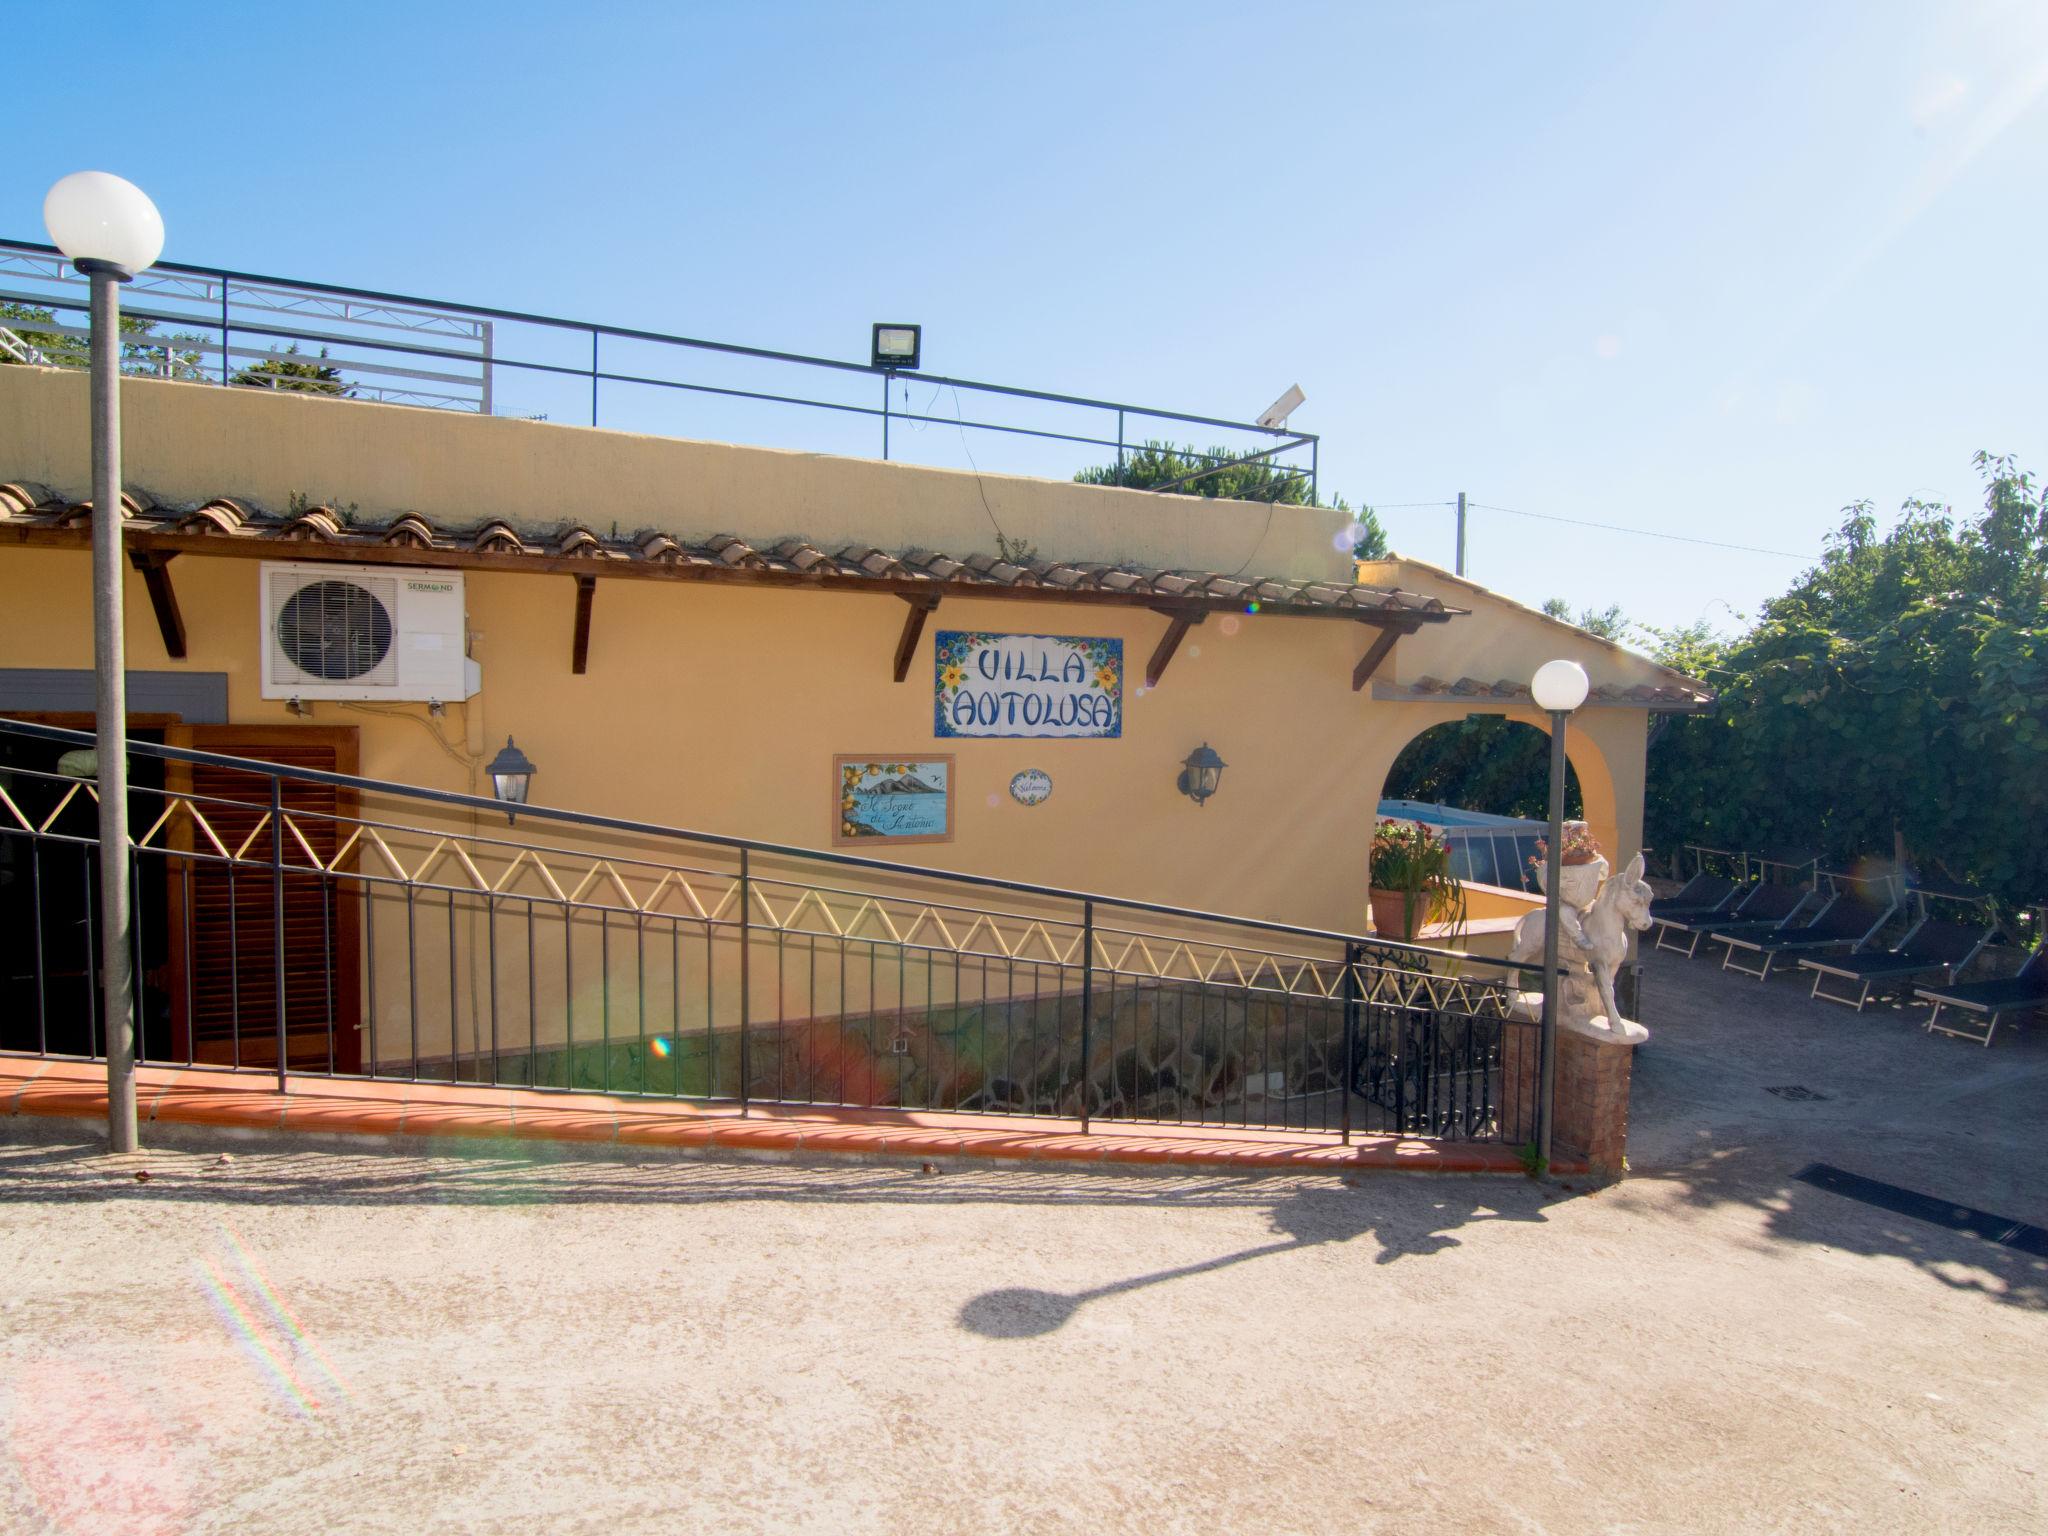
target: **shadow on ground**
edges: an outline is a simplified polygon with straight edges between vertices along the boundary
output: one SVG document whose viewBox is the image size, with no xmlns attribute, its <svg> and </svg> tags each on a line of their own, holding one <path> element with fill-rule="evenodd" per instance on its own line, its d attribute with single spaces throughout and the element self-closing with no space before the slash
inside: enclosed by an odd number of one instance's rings
<svg viewBox="0 0 2048 1536">
<path fill-rule="evenodd" d="M 2048 1310 L 2048 1260 L 1967 1233 L 1874 1207 L 1797 1181 L 1798 1170 L 1816 1161 L 2035 1226 L 2048 1226 L 2048 1147 L 2037 1112 L 2048 1088 L 2048 1031 L 2005 1033 L 1991 1052 L 1923 1033 L 1911 1014 L 1894 1009 L 1860 1015 L 1808 999 L 1797 979 L 1759 984 L 1700 961 L 1649 955 L 1646 1011 L 1654 1036 L 1637 1057 L 1629 1181 L 1605 1197 L 1651 1222 L 1681 1222 L 1738 1206 L 1760 1213 L 1765 1248 L 1821 1248 L 1907 1263 L 1952 1290 L 2019 1307 Z M 961 1308 L 960 1325 L 989 1337 L 1022 1338 L 1054 1333 L 1091 1301 L 1315 1246 L 1371 1238 L 1379 1265 L 1442 1253 L 1474 1222 L 1543 1222 L 1546 1206 L 1571 1198 L 1570 1187 L 1503 1177 L 1142 1172 L 990 1164 L 922 1173 L 915 1165 L 720 1161 L 517 1141 L 438 1142 L 430 1150 L 324 1145 L 275 1136 L 224 1143 L 195 1135 L 148 1153 L 145 1180 L 82 1140 L 79 1126 L 15 1121 L 0 1149 L 0 1204 L 143 1200 L 235 1205 L 693 1205 L 727 1201 L 933 1205 L 1257 1208 L 1267 1212 L 1276 1241 L 1075 1292 L 1013 1288 L 986 1291 Z"/>
<path fill-rule="evenodd" d="M 1378 1265 L 1435 1255 L 1459 1245 L 1458 1230 L 1477 1221 L 1542 1222 L 1546 1206 L 1572 1198 L 1572 1188 L 1515 1177 L 1193 1174 L 999 1166 L 926 1172 L 914 1165 L 647 1159 L 615 1150 L 600 1156 L 533 1142 L 441 1143 L 430 1153 L 378 1148 L 313 1148 L 269 1136 L 241 1140 L 231 1152 L 186 1146 L 154 1149 L 136 1161 L 108 1159 L 96 1146 L 72 1140 L 0 1144 L 0 1204 L 87 1202 L 184 1202 L 198 1205 L 347 1206 L 691 1205 L 737 1203 L 1244 1208 L 1264 1210 L 1279 1240 L 1172 1270 L 1143 1274 L 1077 1293 L 1016 1289 L 990 1291 L 963 1306 L 961 1325 L 990 1337 L 1025 1337 L 1054 1332 L 1089 1301 L 1312 1246 L 1373 1238 Z"/>
<path fill-rule="evenodd" d="M 1636 1056 L 1630 1146 L 1631 1177 L 1617 1197 L 1631 1205 L 1699 1212 L 1740 1205 L 1762 1212 L 1769 1243 L 1813 1246 L 1908 1262 L 1948 1288 L 2027 1308 L 2048 1309 L 2048 1260 L 1955 1229 L 1876 1208 L 1798 1181 L 1798 1171 L 1816 1162 L 2036 1227 L 2048 1226 L 2048 1138 L 2041 1135 L 2040 1107 L 2048 1098 L 2048 1030 L 2003 1029 L 1991 1050 L 1924 1031 L 1925 1007 L 1877 1006 L 1862 1014 L 1809 997 L 1810 972 L 1758 983 L 1702 958 L 1646 954 L 1646 1007 L 1653 1038 Z"/>
<path fill-rule="evenodd" d="M 1271 1216 L 1273 1228 L 1284 1240 L 1230 1253 L 1203 1262 L 1137 1276 L 1071 1294 L 1030 1288 L 1001 1288 L 979 1294 L 961 1307 L 962 1327 L 991 1339 L 1044 1336 L 1064 1326 L 1085 1303 L 1320 1244 L 1346 1242 L 1371 1233 L 1381 1243 L 1374 1262 L 1384 1265 L 1402 1258 L 1433 1255 L 1460 1244 L 1455 1230 L 1479 1221 L 1542 1222 L 1542 1191 L 1525 1190 L 1521 1200 L 1503 1201 L 1496 1189 L 1469 1181 L 1445 1179 L 1443 1190 L 1431 1190 L 1419 1219 L 1407 1213 L 1396 1216 L 1368 1200 L 1336 1191 L 1311 1190 L 1275 1203 Z"/>
</svg>

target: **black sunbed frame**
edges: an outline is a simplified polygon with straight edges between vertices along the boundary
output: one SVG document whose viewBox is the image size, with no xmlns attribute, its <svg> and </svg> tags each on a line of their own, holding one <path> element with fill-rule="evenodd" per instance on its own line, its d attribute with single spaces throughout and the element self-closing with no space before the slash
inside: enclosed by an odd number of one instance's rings
<svg viewBox="0 0 2048 1536">
<path fill-rule="evenodd" d="M 1794 927 L 1783 924 L 1764 933 L 1716 930 L 1707 937 L 1726 946 L 1722 967 L 1766 981 L 1775 963 L 1796 951 L 1848 948 L 1853 955 L 1871 943 L 1899 910 L 1895 901 L 1883 905 L 1836 892 L 1807 923 Z M 1755 969 L 1737 962 L 1738 951 L 1747 951 L 1760 956 L 1761 966 Z"/>
<path fill-rule="evenodd" d="M 1910 983 L 1939 971 L 1941 984 L 1951 983 L 2000 932 L 1996 925 L 1977 931 L 1959 923 L 1935 922 L 1925 912 L 1894 948 L 1834 958 L 1801 957 L 1799 967 L 1815 972 L 1811 997 L 1846 1004 L 1861 1013 L 1875 990 L 1891 983 L 1902 986 L 1902 996 L 1910 992 Z M 1860 987 L 1855 997 L 1830 993 L 1824 989 L 1830 977 L 1840 978 Z"/>
<path fill-rule="evenodd" d="M 1915 988 L 1915 995 L 1935 1005 L 1925 1028 L 1989 1046 L 2003 1014 L 2048 1009 L 2048 944 L 2039 943 L 2014 977 L 1944 988 Z M 1980 1017 L 1982 1022 L 1959 1027 L 1940 1023 L 1943 1008 L 1955 1008 Z"/>
<path fill-rule="evenodd" d="M 1737 919 L 1743 907 L 1749 904 L 1767 885 L 1759 882 L 1746 885 L 1734 885 L 1719 901 L 1694 908 L 1682 909 L 1674 907 L 1652 915 L 1656 930 L 1654 947 L 1694 957 L 1700 940 L 1708 929 Z M 1690 935 L 1690 943 L 1666 942 L 1674 935 Z"/>
</svg>

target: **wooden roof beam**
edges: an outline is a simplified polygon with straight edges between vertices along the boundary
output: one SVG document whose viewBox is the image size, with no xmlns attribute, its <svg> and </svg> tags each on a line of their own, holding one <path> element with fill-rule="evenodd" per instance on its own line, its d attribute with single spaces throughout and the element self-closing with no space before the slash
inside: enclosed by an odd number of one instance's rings
<svg viewBox="0 0 2048 1536">
<path fill-rule="evenodd" d="M 1389 626 L 1381 628 L 1353 671 L 1351 687 L 1354 692 L 1362 691 L 1378 669 L 1387 660 L 1401 636 L 1415 632 L 1412 626 Z"/>
<path fill-rule="evenodd" d="M 909 606 L 896 649 L 893 662 L 893 681 L 900 683 L 905 681 L 927 618 L 939 606 L 940 596 L 935 593 L 911 594 L 898 592 L 898 596 Z"/>
<path fill-rule="evenodd" d="M 167 657 L 181 661 L 187 657 L 187 637 L 176 595 L 167 568 L 177 551 L 136 551 L 129 553 L 133 566 L 142 575 Z"/>
<path fill-rule="evenodd" d="M 1148 689 L 1157 687 L 1189 628 L 1202 622 L 1207 612 L 1201 609 L 1161 607 L 1155 610 L 1168 618 L 1170 623 L 1147 663 L 1145 675 L 1145 685 Z"/>
<path fill-rule="evenodd" d="M 587 671 L 590 631 L 596 576 L 579 574 L 575 578 L 577 590 L 572 649 L 572 670 L 575 675 L 584 675 Z"/>
</svg>

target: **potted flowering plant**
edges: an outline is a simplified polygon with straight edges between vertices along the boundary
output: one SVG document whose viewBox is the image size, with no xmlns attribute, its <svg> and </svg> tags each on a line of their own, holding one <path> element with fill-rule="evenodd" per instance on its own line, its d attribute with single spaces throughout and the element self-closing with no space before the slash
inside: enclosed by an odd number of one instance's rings
<svg viewBox="0 0 2048 1536">
<path fill-rule="evenodd" d="M 1600 845 L 1584 821 L 1564 822 L 1560 846 L 1561 880 L 1560 900 L 1576 909 L 1588 906 L 1597 895 L 1608 867 Z M 1536 853 L 1530 860 L 1539 889 L 1546 889 L 1548 840 L 1536 839 Z"/>
<path fill-rule="evenodd" d="M 1381 934 L 1410 941 L 1430 923 L 1449 923 L 1452 938 L 1462 931 L 1467 917 L 1464 885 L 1451 873 L 1449 841 L 1441 831 L 1422 823 L 1385 818 L 1376 827 L 1370 858 L 1371 905 L 1375 929 Z"/>
</svg>

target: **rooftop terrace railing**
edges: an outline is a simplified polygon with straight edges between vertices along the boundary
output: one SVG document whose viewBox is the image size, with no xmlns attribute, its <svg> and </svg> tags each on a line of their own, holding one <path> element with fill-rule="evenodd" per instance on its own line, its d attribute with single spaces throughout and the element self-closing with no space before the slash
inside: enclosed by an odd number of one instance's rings
<svg viewBox="0 0 2048 1536">
<path fill-rule="evenodd" d="M 1194 456 L 1209 470 L 1246 462 L 1268 466 L 1271 493 L 1299 480 L 1316 496 L 1318 437 L 1288 428 L 658 332 L 173 262 L 161 262 L 139 275 L 123 294 L 124 370 L 132 374 L 707 439 L 1060 477 L 1113 461 L 1121 470 L 1147 441 L 1204 431 Z M 53 246 L 0 239 L 0 362 L 84 367 L 88 334 L 86 282 Z M 1012 445 L 1002 462 L 978 463 L 968 434 Z"/>
<path fill-rule="evenodd" d="M 1517 991 L 1538 985 L 1531 967 L 1361 936 L 526 805 L 514 827 L 490 799 L 132 740 L 133 958 L 141 1060 L 204 1069 L 459 1081 L 721 1102 L 865 1107 L 1198 1125 L 1526 1142 L 1535 1089 L 1513 1063 L 1531 1061 L 1537 1026 L 1513 1007 Z M 97 1014 L 97 829 L 89 734 L 0 719 L 0 1053 L 101 1057 L 107 1034 Z"/>
</svg>

